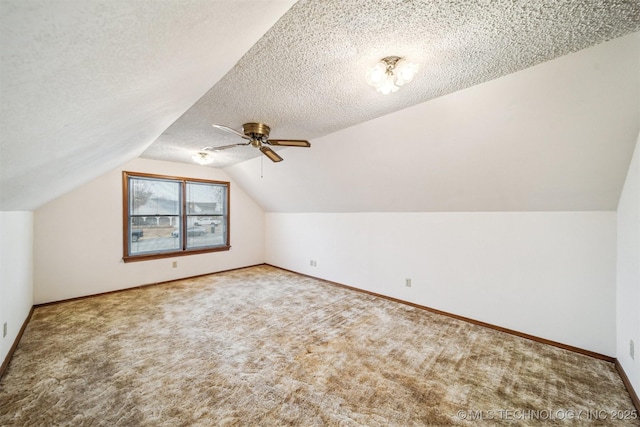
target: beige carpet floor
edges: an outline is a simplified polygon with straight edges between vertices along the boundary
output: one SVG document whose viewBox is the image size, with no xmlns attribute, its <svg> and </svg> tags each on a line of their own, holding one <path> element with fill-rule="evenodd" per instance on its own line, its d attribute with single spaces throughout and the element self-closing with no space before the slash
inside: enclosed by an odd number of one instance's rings
<svg viewBox="0 0 640 427">
<path fill-rule="evenodd" d="M 36 308 L 8 369 L 0 383 L 0 425 L 39 426 L 281 426 L 429 426 L 550 425 L 571 426 L 594 425 L 640 425 L 630 399 L 613 364 L 474 325 L 267 266 L 260 266 Z"/>
</svg>

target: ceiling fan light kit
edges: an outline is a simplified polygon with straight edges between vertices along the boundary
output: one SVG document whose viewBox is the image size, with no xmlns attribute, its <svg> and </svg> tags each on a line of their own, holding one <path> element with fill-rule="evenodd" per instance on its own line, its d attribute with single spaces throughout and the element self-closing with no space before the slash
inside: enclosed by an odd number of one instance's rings
<svg viewBox="0 0 640 427">
<path fill-rule="evenodd" d="M 212 151 L 218 151 L 240 146 L 250 145 L 258 149 L 267 157 L 274 162 L 279 162 L 284 159 L 267 146 L 307 147 L 312 145 L 306 140 L 297 140 L 269 139 L 270 127 L 262 123 L 245 123 L 242 128 L 244 130 L 241 132 L 226 126 L 214 124 L 212 126 L 216 128 L 240 137 L 248 141 L 248 142 L 215 147 L 206 147 L 202 149 L 203 152 Z"/>
<path fill-rule="evenodd" d="M 403 58 L 396 56 L 389 56 L 384 58 L 373 67 L 369 69 L 366 75 L 366 79 L 367 83 L 383 94 L 393 93 L 399 90 L 399 87 L 410 82 L 418 71 L 419 65 L 407 61 Z"/>
<path fill-rule="evenodd" d="M 192 159 L 201 165 L 206 165 L 211 163 L 215 160 L 212 154 L 208 152 L 203 150 L 204 151 L 195 152 L 197 153 L 193 154 Z"/>
</svg>

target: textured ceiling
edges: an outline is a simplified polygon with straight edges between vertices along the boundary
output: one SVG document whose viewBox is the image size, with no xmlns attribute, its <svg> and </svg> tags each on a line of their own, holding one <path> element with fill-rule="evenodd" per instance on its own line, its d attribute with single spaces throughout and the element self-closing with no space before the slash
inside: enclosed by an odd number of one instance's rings
<svg viewBox="0 0 640 427">
<path fill-rule="evenodd" d="M 622 45 L 602 43 L 640 30 L 640 3 L 636 0 L 545 1 L 541 0 L 453 1 L 315 0 L 189 0 L 0 0 L 0 210 L 31 210 L 138 156 L 190 163 L 193 150 L 238 142 L 233 136 L 210 127 L 214 122 L 238 129 L 247 121 L 262 121 L 272 127 L 272 138 L 309 138 L 313 147 L 283 149 L 284 163 L 264 163 L 265 179 L 259 179 L 260 154 L 249 146 L 225 150 L 211 167 L 222 167 L 268 211 L 465 210 L 614 209 L 640 123 L 638 83 L 639 61 L 638 37 Z M 365 83 L 365 70 L 386 55 L 401 55 L 422 67 L 414 81 L 393 95 L 383 96 Z M 581 54 L 601 46 L 603 50 L 580 63 Z M 557 60 L 566 65 L 551 73 L 543 71 Z M 394 207 L 387 207 L 388 194 L 394 194 Z M 380 176 L 392 177 L 383 187 Z M 373 182 L 385 191 L 371 190 Z"/>
<path fill-rule="evenodd" d="M 289 0 L 184 1 L 180 0 L 0 0 L 0 210 L 30 210 L 136 157 L 222 77 L 295 1 Z"/>
<path fill-rule="evenodd" d="M 640 2 L 619 0 L 550 2 L 546 0 L 509 1 L 392 1 L 386 0 L 352 1 L 338 0 L 302 1 L 296 3 L 243 57 L 234 68 L 159 137 L 141 156 L 146 158 L 190 162 L 192 153 L 206 146 L 219 146 L 241 141 L 210 126 L 213 122 L 239 129 L 244 122 L 260 121 L 272 126 L 272 137 L 314 139 L 422 102 L 494 79 L 640 29 Z M 421 65 L 415 80 L 395 94 L 383 96 L 365 83 L 364 75 L 367 68 L 388 54 L 402 56 Z M 212 167 L 225 167 L 262 154 L 250 147 L 239 147 L 218 153 Z"/>
<path fill-rule="evenodd" d="M 276 164 L 256 158 L 225 168 L 226 172 L 268 212 L 446 212 L 529 211 L 615 211 L 640 129 L 640 31 L 632 34 L 478 85 L 315 139 L 311 150 L 289 148 L 282 154 L 287 160 Z"/>
</svg>

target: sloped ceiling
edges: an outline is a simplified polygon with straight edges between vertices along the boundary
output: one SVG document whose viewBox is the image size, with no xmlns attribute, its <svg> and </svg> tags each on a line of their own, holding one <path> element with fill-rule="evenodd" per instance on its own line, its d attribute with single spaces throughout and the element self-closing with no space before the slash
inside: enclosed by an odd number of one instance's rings
<svg viewBox="0 0 640 427">
<path fill-rule="evenodd" d="M 289 148 L 280 152 L 286 160 L 276 164 L 258 158 L 231 166 L 225 170 L 269 212 L 448 212 L 471 211 L 553 211 L 616 210 L 640 127 L 640 33 L 635 33 L 460 91 L 313 140 L 311 149 Z"/>
<path fill-rule="evenodd" d="M 270 124 L 273 138 L 311 138 L 312 149 L 283 149 L 284 162 L 274 165 L 247 146 L 225 151 L 211 167 L 224 167 L 268 211 L 450 210 L 611 209 L 629 160 L 631 141 L 638 133 L 637 80 L 627 74 L 638 70 L 637 38 L 622 48 L 629 58 L 620 77 L 630 84 L 631 94 L 620 98 L 619 81 L 607 80 L 617 73 L 597 58 L 586 65 L 607 70 L 593 75 L 612 89 L 587 92 L 585 104 L 580 103 L 581 91 L 593 74 L 587 73 L 579 86 L 566 78 L 557 80 L 555 74 L 536 74 L 552 59 L 573 61 L 572 53 L 640 30 L 640 2 L 621 0 L 573 2 L 522 1 L 473 2 L 457 1 L 279 1 L 78 1 L 64 2 L 5 0 L 1 2 L 1 195 L 1 210 L 29 210 L 143 153 L 142 157 L 190 163 L 195 149 L 238 142 L 210 126 L 213 122 L 237 128 L 250 120 Z M 393 95 L 383 96 L 364 83 L 365 69 L 386 55 L 400 55 L 420 64 L 422 70 L 413 82 Z M 563 171 L 554 161 L 561 154 L 558 163 L 575 161 L 586 131 L 576 132 L 577 122 L 566 126 L 563 116 L 579 116 L 578 122 L 587 123 L 604 111 L 606 117 L 587 127 L 600 139 L 587 141 L 589 163 L 577 173 Z M 607 107 L 625 110 L 618 121 L 605 109 L 589 110 L 599 96 Z M 403 178 L 376 190 L 382 176 Z M 602 157 L 605 139 L 617 155 Z M 414 191 L 389 194 L 389 190 L 415 185 Z M 605 183 L 591 174 L 605 171 Z M 264 178 L 258 178 L 259 166 L 264 168 Z M 526 166 L 532 153 L 535 166 Z M 537 91 L 525 90 L 532 81 Z"/>
<path fill-rule="evenodd" d="M 273 138 L 316 139 L 342 129 L 571 53 L 640 29 L 640 2 L 623 0 L 550 2 L 546 0 L 504 1 L 415 0 L 411 1 L 372 0 L 362 1 L 328 0 L 304 0 L 296 3 L 247 53 L 230 72 L 179 119 L 141 156 L 154 159 L 191 162 L 192 153 L 207 146 L 226 145 L 244 141 L 212 127 L 213 122 L 239 129 L 246 122 L 259 121 L 271 126 Z M 388 96 L 381 95 L 365 83 L 365 71 L 382 58 L 391 55 L 397 55 L 419 64 L 421 69 L 414 81 L 400 91 Z M 250 146 L 217 153 L 213 167 L 225 167 L 262 154 Z"/>
<path fill-rule="evenodd" d="M 291 0 L 215 1 L 153 0 L 1 0 L 0 5 L 0 210 L 32 210 L 46 202 L 136 157 L 222 77 L 295 1 Z"/>
</svg>

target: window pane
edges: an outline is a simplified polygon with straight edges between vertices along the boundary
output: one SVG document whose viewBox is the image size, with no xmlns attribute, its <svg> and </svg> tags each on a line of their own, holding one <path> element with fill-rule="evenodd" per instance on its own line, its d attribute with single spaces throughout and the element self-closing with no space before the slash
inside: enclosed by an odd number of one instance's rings
<svg viewBox="0 0 640 427">
<path fill-rule="evenodd" d="M 138 178 L 130 178 L 130 215 L 142 216 L 173 215 L 180 215 L 180 190 L 181 186 L 179 182 L 154 179 Z"/>
<path fill-rule="evenodd" d="M 145 253 L 155 253 L 180 250 L 181 246 L 180 231 L 180 216 L 142 216 L 140 217 L 131 217 L 131 222 L 130 255 L 137 255 Z"/>
<path fill-rule="evenodd" d="M 180 198 L 181 186 L 180 182 L 136 177 L 130 179 L 130 199 L 129 203 L 130 219 L 130 232 L 129 255 L 137 255 L 147 253 L 154 253 L 179 250 L 182 242 L 179 238 L 180 222 Z"/>
<path fill-rule="evenodd" d="M 221 215 L 225 213 L 224 199 L 226 194 L 226 186 L 220 185 L 188 182 L 186 188 L 187 194 L 186 198 L 187 202 L 187 215 L 207 216 L 208 215 Z"/>
<path fill-rule="evenodd" d="M 226 186 L 220 185 L 188 182 L 186 187 L 187 195 L 187 248 L 190 249 L 226 245 L 226 233 L 222 225 L 225 221 L 223 216 L 226 212 Z"/>
<path fill-rule="evenodd" d="M 187 248 L 191 249 L 212 246 L 220 246 L 226 244 L 226 237 L 224 217 L 220 216 L 202 217 L 189 216 L 187 220 L 190 225 L 187 229 Z"/>
</svg>

